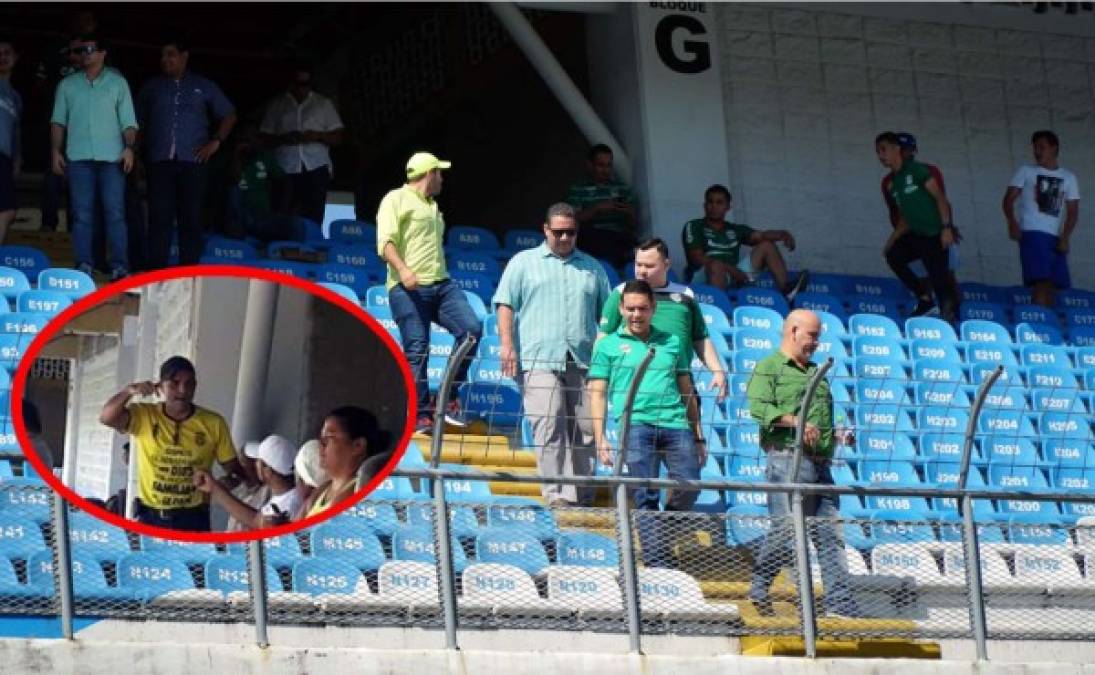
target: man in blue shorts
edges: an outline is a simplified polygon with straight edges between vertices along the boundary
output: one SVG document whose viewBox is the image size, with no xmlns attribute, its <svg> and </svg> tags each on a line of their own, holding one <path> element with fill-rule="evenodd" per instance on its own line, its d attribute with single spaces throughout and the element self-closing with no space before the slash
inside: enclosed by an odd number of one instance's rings
<svg viewBox="0 0 1095 675">
<path fill-rule="evenodd" d="M 1059 139 L 1052 130 L 1038 130 L 1032 136 L 1032 147 L 1036 164 L 1021 166 L 1011 179 L 1003 200 L 1003 209 L 1007 221 L 1009 237 L 1019 242 L 1020 256 L 1024 285 L 1032 287 L 1032 302 L 1051 308 L 1055 305 L 1055 289 L 1066 289 L 1071 286 L 1067 260 L 1071 235 L 1077 224 L 1080 194 L 1076 177 L 1072 172 L 1059 166 Z M 1015 203 L 1020 202 L 1020 217 L 1015 216 Z"/>
</svg>

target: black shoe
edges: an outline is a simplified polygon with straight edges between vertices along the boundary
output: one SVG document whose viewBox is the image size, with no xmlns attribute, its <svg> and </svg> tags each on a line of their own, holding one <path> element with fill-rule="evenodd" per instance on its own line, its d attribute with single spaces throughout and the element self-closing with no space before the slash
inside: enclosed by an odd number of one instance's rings
<svg viewBox="0 0 1095 675">
<path fill-rule="evenodd" d="M 929 298 L 919 298 L 917 304 L 910 315 L 910 317 L 916 317 L 925 315 L 935 307 L 934 301 Z"/>
<path fill-rule="evenodd" d="M 809 281 L 809 271 L 804 269 L 793 283 L 789 284 L 789 289 L 785 292 L 785 297 L 788 303 L 791 304 L 796 296 L 805 289 Z"/>
</svg>

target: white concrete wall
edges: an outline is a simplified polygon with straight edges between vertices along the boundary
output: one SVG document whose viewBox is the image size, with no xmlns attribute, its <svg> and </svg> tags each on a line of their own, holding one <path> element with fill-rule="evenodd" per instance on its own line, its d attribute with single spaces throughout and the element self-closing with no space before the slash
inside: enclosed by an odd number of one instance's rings
<svg viewBox="0 0 1095 675">
<path fill-rule="evenodd" d="M 110 496 L 114 457 L 114 432 L 98 422 L 102 403 L 119 390 L 119 341 L 115 338 L 89 338 L 84 339 L 86 344 L 85 355 L 77 365 L 74 379 L 79 379 L 79 396 L 70 400 L 72 406 L 67 414 L 76 416 L 76 434 L 71 437 L 79 440 L 70 447 L 71 453 L 66 456 L 66 462 L 73 461 L 74 467 L 69 467 L 66 473 L 74 478 L 70 483 L 77 493 L 83 496 L 104 499 Z"/>
<path fill-rule="evenodd" d="M 791 264 L 821 270 L 889 274 L 879 251 L 890 230 L 878 185 L 884 171 L 874 156 L 873 137 L 883 130 L 910 131 L 918 136 L 921 159 L 941 166 L 957 223 L 966 237 L 959 280 L 1009 284 L 1021 283 L 1016 245 L 1007 238 L 1000 202 L 1014 167 L 1030 160 L 1029 136 L 1036 128 L 1054 128 L 1062 140 L 1062 164 L 1078 174 L 1082 192 L 1095 174 L 1095 106 L 1090 79 L 1095 76 L 1095 23 L 1087 13 L 1069 18 L 1058 10 L 1036 16 L 1030 9 L 970 3 L 818 4 L 810 5 L 717 4 L 730 165 L 730 186 L 736 197 L 733 218 L 757 227 L 790 227 L 800 242 Z M 1095 289 L 1095 236 L 1084 206 L 1070 256 L 1074 284 Z"/>
</svg>

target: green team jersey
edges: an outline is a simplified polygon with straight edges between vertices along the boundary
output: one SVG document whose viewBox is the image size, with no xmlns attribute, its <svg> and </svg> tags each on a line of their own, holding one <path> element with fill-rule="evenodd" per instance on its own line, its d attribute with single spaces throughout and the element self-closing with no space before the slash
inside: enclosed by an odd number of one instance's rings
<svg viewBox="0 0 1095 675">
<path fill-rule="evenodd" d="M 677 379 L 679 374 L 689 372 L 689 364 L 684 358 L 679 339 L 675 336 L 652 327 L 647 340 L 631 335 L 625 325 L 598 341 L 594 348 L 587 380 L 607 379 L 607 393 L 617 416 L 622 415 L 632 379 L 649 348 L 654 348 L 655 354 L 641 380 L 632 407 L 632 423 L 675 429 L 689 429 L 687 405 L 680 391 Z"/>
<path fill-rule="evenodd" d="M 243 166 L 240 178 L 237 184 L 242 196 L 245 207 L 254 217 L 263 217 L 269 215 L 272 210 L 271 194 L 273 179 L 284 175 L 272 153 L 264 152 L 257 155 Z"/>
<path fill-rule="evenodd" d="M 720 229 L 714 229 L 703 217 L 687 222 L 684 229 L 684 243 L 687 250 L 700 248 L 707 256 L 735 267 L 739 263 L 741 245 L 748 243 L 755 230 L 743 224 L 724 222 L 724 227 Z"/>
<path fill-rule="evenodd" d="M 665 286 L 654 290 L 656 302 L 655 311 L 651 321 L 654 328 L 678 337 L 687 363 L 691 363 L 694 353 L 693 342 L 707 338 L 708 332 L 702 313 L 691 289 L 683 285 L 670 282 Z M 612 292 L 604 303 L 599 324 L 599 331 L 607 335 L 616 332 L 623 322 L 619 310 L 620 297 L 623 284 L 619 284 Z"/>
<path fill-rule="evenodd" d="M 596 183 L 590 181 L 570 186 L 568 192 L 566 201 L 580 211 L 584 210 L 600 202 L 611 200 L 619 200 L 633 206 L 637 203 L 630 187 L 623 183 L 616 181 L 611 181 L 607 183 Z M 596 221 L 592 221 L 588 224 L 595 229 L 630 233 L 632 228 L 624 213 L 610 213 L 599 215 Z"/>
<path fill-rule="evenodd" d="M 893 173 L 888 190 L 913 234 L 925 236 L 933 236 L 941 233 L 943 224 L 935 198 L 931 194 L 923 185 L 932 177 L 930 169 L 925 165 L 913 160 L 906 160 L 899 171 Z"/>
</svg>

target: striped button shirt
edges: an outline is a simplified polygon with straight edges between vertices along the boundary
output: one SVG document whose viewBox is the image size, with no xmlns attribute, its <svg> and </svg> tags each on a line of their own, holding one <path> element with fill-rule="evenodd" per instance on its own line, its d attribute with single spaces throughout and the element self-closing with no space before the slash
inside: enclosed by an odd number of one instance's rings
<svg viewBox="0 0 1095 675">
<path fill-rule="evenodd" d="M 507 305 L 520 315 L 517 325 L 517 345 L 522 370 L 564 370 L 568 352 L 580 366 L 588 367 L 596 335 L 599 312 L 610 292 L 607 276 L 597 259 L 577 250 L 565 259 L 552 252 L 545 242 L 538 247 L 522 251 L 512 258 L 505 269 L 493 299 L 494 306 Z"/>
</svg>

